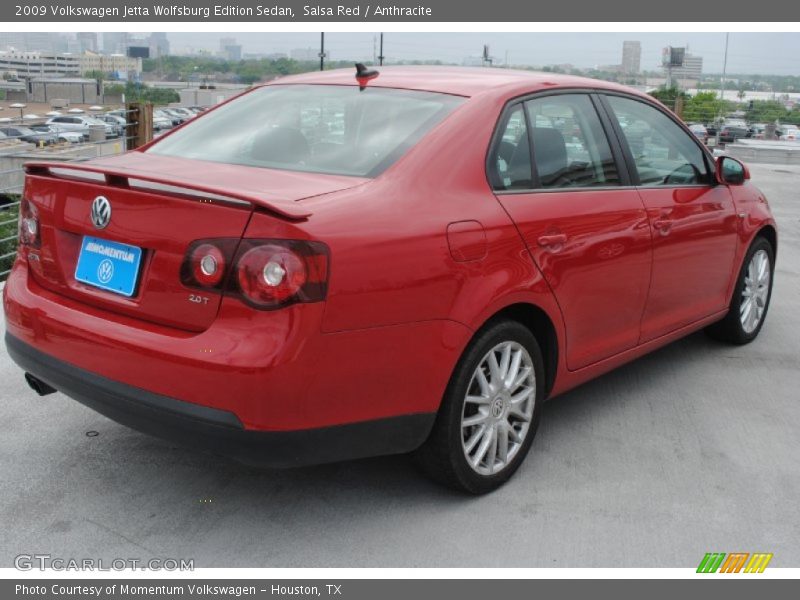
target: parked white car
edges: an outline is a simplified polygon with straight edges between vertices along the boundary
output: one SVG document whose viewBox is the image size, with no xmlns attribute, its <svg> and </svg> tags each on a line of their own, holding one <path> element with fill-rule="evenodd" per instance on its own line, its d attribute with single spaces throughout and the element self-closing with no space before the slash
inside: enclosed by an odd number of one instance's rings
<svg viewBox="0 0 800 600">
<path fill-rule="evenodd" d="M 105 129 L 106 137 L 116 137 L 117 133 L 113 125 L 89 116 L 79 115 L 63 115 L 50 118 L 46 124 L 56 129 L 58 133 L 69 131 L 80 133 L 86 141 L 89 138 L 90 126 L 95 125 L 102 125 Z"/>
<path fill-rule="evenodd" d="M 783 133 L 780 138 L 781 140 L 788 141 L 796 141 L 800 140 L 800 129 L 796 128 L 788 128 L 784 129 Z"/>
</svg>

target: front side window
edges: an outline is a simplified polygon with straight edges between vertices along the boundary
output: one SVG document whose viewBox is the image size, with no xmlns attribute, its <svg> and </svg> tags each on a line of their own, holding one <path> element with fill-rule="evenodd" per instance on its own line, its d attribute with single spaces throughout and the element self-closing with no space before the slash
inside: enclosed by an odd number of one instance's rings
<svg viewBox="0 0 800 600">
<path fill-rule="evenodd" d="M 562 94 L 532 99 L 525 103 L 533 126 L 532 133 L 534 162 L 540 187 L 547 188 L 614 186 L 621 184 L 617 167 L 599 117 L 589 97 L 582 94 Z"/>
<path fill-rule="evenodd" d="M 608 102 L 620 126 L 631 152 L 639 178 L 640 184 L 646 186 L 677 185 L 706 185 L 711 183 L 711 176 L 702 150 L 692 137 L 663 112 L 643 102 L 617 96 L 607 96 Z"/>
<path fill-rule="evenodd" d="M 147 152 L 161 155 L 268 168 L 367 177 L 375 177 L 389 167 L 464 100 L 460 97 L 437 93 L 370 87 L 361 91 L 355 86 L 319 85 L 277 85 L 260 88 L 212 111 L 153 145 Z"/>
</svg>

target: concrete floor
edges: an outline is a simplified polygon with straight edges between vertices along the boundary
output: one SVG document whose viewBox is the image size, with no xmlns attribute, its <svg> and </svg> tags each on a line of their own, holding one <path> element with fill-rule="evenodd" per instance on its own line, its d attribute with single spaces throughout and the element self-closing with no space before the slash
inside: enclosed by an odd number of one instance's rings
<svg viewBox="0 0 800 600">
<path fill-rule="evenodd" d="M 752 165 L 753 179 L 767 192 L 781 228 L 779 258 L 772 306 L 760 339 L 746 347 L 727 347 L 697 334 L 590 383 L 548 404 L 531 454 L 511 483 L 492 495 L 473 499 L 454 494 L 420 477 L 404 456 L 280 472 L 259 472 L 216 457 L 191 452 L 125 429 L 60 394 L 39 399 L 25 386 L 22 375 L 2 351 L 0 365 L 0 566 L 12 566 L 16 554 L 46 553 L 65 558 L 193 557 L 196 567 L 269 566 L 441 566 L 695 567 L 708 551 L 774 552 L 773 567 L 800 567 L 800 310 L 800 208 L 798 167 Z"/>
</svg>

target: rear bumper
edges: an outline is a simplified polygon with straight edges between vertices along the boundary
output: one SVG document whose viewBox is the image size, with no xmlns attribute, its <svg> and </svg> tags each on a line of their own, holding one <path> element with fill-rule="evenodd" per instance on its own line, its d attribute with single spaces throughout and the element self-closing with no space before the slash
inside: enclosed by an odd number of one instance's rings
<svg viewBox="0 0 800 600">
<path fill-rule="evenodd" d="M 258 431 L 245 429 L 236 415 L 232 412 L 186 402 L 151 392 L 106 378 L 45 354 L 8 333 L 5 342 L 9 355 L 23 369 L 56 389 L 113 420 L 132 428 L 179 444 L 219 453 L 255 466 L 280 468 L 340 461 L 364 457 L 409 452 L 421 445 L 429 434 L 435 417 L 434 413 L 412 414 L 336 426 L 290 431 Z"/>
</svg>

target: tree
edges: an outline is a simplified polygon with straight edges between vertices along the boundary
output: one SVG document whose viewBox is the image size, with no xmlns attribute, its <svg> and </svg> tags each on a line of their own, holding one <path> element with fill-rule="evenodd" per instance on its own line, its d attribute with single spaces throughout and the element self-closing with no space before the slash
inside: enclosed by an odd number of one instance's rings
<svg viewBox="0 0 800 600">
<path fill-rule="evenodd" d="M 683 114 L 683 118 L 688 122 L 694 122 L 711 123 L 729 111 L 730 107 L 729 102 L 719 99 L 717 93 L 713 92 L 697 92 L 699 93 L 685 99 Z"/>
<path fill-rule="evenodd" d="M 676 104 L 679 97 L 685 101 L 688 95 L 675 86 L 667 88 L 666 86 L 662 86 L 657 89 L 650 92 L 650 95 L 672 110 L 675 110 Z"/>
</svg>

